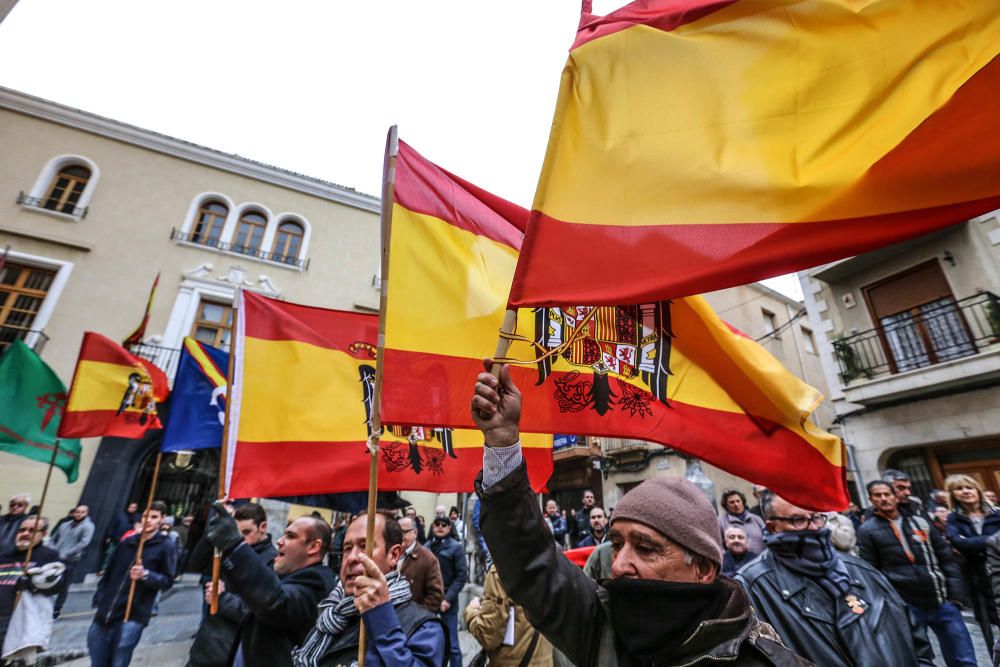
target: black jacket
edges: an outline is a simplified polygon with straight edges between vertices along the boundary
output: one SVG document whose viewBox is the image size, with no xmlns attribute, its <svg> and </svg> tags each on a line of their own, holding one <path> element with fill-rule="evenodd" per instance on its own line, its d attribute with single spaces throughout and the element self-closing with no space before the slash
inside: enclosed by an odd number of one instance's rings
<svg viewBox="0 0 1000 667">
<path fill-rule="evenodd" d="M 952 555 L 951 547 L 937 529 L 920 516 L 903 517 L 901 534 L 906 539 L 914 561 L 909 559 L 896 535 L 894 523 L 876 513 L 872 518 L 865 522 L 857 532 L 857 542 L 861 557 L 870 563 L 885 576 L 907 603 L 931 611 L 947 601 L 953 601 L 968 607 L 967 594 L 958 564 Z"/>
<path fill-rule="evenodd" d="M 28 517 L 27 513 L 23 513 L 19 515 L 7 514 L 0 516 L 0 552 L 5 552 L 15 550 L 15 538 L 21 523 Z"/>
<path fill-rule="evenodd" d="M 222 558 L 222 569 L 229 589 L 241 597 L 249 611 L 240 628 L 240 640 L 244 664 L 248 667 L 276 667 L 291 664 L 291 650 L 303 641 L 316 622 L 319 603 L 334 586 L 334 578 L 329 568 L 321 563 L 316 563 L 286 575 L 279 575 L 265 565 L 253 550 L 243 543 Z"/>
<path fill-rule="evenodd" d="M 482 490 L 482 475 L 477 479 L 476 488 L 482 502 L 481 527 L 501 579 L 511 598 L 523 607 L 530 623 L 572 662 L 583 667 L 610 667 L 639 665 L 638 661 L 621 647 L 611 622 L 606 590 L 563 556 L 551 537 L 529 484 L 524 464 L 490 489 Z M 759 622 L 743 590 L 729 579 L 719 578 L 729 596 L 720 617 L 702 623 L 697 630 L 677 651 L 675 665 L 733 664 L 738 666 L 809 665 L 782 645 L 769 626 Z"/>
<path fill-rule="evenodd" d="M 138 622 L 145 626 L 149 621 L 157 593 L 171 588 L 175 576 L 176 558 L 176 546 L 173 540 L 158 531 L 146 540 L 143 548 L 142 563 L 148 574 L 147 578 L 136 582 L 135 591 L 130 620 Z M 124 619 L 131 581 L 128 573 L 135 562 L 141 534 L 133 534 L 119 543 L 99 583 L 92 602 L 95 609 L 95 622 L 107 624 Z"/>
<path fill-rule="evenodd" d="M 189 654 L 191 667 L 224 667 L 228 664 L 239 635 L 240 626 L 249 612 L 248 607 L 238 595 L 228 590 L 219 595 L 219 606 L 217 615 L 206 614 L 197 632 Z M 250 547 L 267 569 L 272 569 L 277 552 L 268 534 L 266 539 Z M 229 587 L 229 573 L 221 573 L 219 578 Z"/>
<path fill-rule="evenodd" d="M 443 583 L 445 590 L 445 597 L 453 610 L 457 611 L 458 597 L 462 589 L 468 580 L 468 569 L 465 553 L 461 543 L 447 536 L 444 540 L 431 539 L 425 546 L 435 554 L 440 564 Z"/>
<path fill-rule="evenodd" d="M 844 554 L 840 555 L 850 577 L 850 594 L 836 600 L 811 579 L 794 573 L 775 559 L 770 551 L 765 551 L 756 560 L 740 569 L 735 579 L 745 587 L 758 614 L 771 625 L 792 649 L 823 667 L 908 667 L 920 664 L 934 665 L 929 644 L 921 643 L 921 659 L 918 663 L 907 607 L 900 596 L 884 577 L 867 562 Z M 855 607 L 863 613 L 851 613 Z"/>
</svg>

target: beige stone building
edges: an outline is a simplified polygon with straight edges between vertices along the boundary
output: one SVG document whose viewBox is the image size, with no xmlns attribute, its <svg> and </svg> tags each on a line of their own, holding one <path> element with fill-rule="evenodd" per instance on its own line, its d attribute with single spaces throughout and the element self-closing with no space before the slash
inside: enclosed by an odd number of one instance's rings
<svg viewBox="0 0 1000 667">
<path fill-rule="evenodd" d="M 0 272 L 0 347 L 20 336 L 36 349 L 68 386 L 84 331 L 92 330 L 122 341 L 140 322 L 155 274 L 162 274 L 141 353 L 152 358 L 172 376 L 184 335 L 226 348 L 232 299 L 237 286 L 289 300 L 340 309 L 378 311 L 379 199 L 351 189 L 189 143 L 10 90 L 0 90 L 0 253 L 6 248 L 6 265 Z M 85 439 L 79 482 L 69 486 L 60 474 L 54 476 L 45 512 L 54 517 L 64 513 L 82 496 L 94 506 L 117 506 L 127 498 L 139 498 L 147 480 L 152 447 L 108 439 Z M 181 506 L 215 484 L 218 450 L 198 454 L 188 468 L 167 457 L 160 487 L 165 498 Z M 7 454 L 0 454 L 0 494 L 29 491 L 37 503 L 46 466 Z"/>
<path fill-rule="evenodd" d="M 653 476 L 684 476 L 691 460 L 672 450 L 640 440 L 604 438 L 577 438 L 575 443 L 560 447 L 555 452 L 555 472 L 549 488 L 565 510 L 579 508 L 583 489 L 593 489 L 602 507 L 613 508 L 623 494 L 642 481 Z M 755 283 L 707 294 L 706 299 L 725 321 L 757 340 L 791 372 L 827 394 L 827 385 L 815 338 L 803 304 L 759 283 Z M 715 499 L 723 489 L 736 488 L 751 498 L 751 483 L 710 465 L 699 462 L 705 477 L 713 484 Z M 835 414 L 829 402 L 824 402 L 813 416 L 816 423 L 826 429 L 831 428 Z"/>
<path fill-rule="evenodd" d="M 979 479 L 987 488 L 1000 492 L 1000 255 L 1000 216 L 995 212 L 939 232 L 895 246 L 814 268 L 799 275 L 842 436 L 850 447 L 861 483 L 872 481 L 887 467 L 908 471 L 919 494 L 925 499 L 931 488 L 941 488 L 946 475 L 963 472 Z"/>
</svg>

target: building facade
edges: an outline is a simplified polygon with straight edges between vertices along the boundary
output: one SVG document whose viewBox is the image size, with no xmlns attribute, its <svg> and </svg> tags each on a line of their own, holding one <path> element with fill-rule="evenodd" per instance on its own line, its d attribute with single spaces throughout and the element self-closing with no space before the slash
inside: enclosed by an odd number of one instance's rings
<svg viewBox="0 0 1000 667">
<path fill-rule="evenodd" d="M 0 274 L 0 349 L 22 337 L 69 386 L 84 331 L 95 331 L 122 341 L 141 321 L 155 275 L 161 274 L 144 343 L 133 351 L 152 359 L 172 377 L 185 335 L 226 349 L 236 287 L 287 300 L 336 309 L 378 312 L 379 199 L 351 189 L 189 143 L 10 90 L 0 89 L 0 251 L 6 254 Z M 122 508 L 127 499 L 144 503 L 153 453 L 158 447 L 158 432 L 138 443 L 111 438 L 84 440 L 79 482 L 70 486 L 60 474 L 54 475 L 44 513 L 57 518 L 81 500 L 100 510 L 99 531 L 111 520 L 109 508 Z M 194 499 L 212 498 L 218 467 L 218 450 L 209 450 L 183 460 L 167 455 L 157 494 L 179 512 L 192 511 Z M 0 452 L 0 493 L 30 492 L 37 503 L 47 467 Z"/>
<path fill-rule="evenodd" d="M 941 488 L 947 475 L 960 472 L 975 477 L 988 489 L 1000 492 L 1000 255 L 1000 216 L 995 212 L 921 238 L 801 272 L 799 276 L 826 375 L 840 432 L 853 456 L 853 466 L 862 483 L 876 479 L 887 467 L 908 471 L 920 496 L 925 499 L 932 488 Z"/>
<path fill-rule="evenodd" d="M 583 490 L 594 490 L 598 505 L 607 509 L 615 506 L 622 495 L 644 480 L 656 476 L 687 476 L 695 481 L 717 502 L 719 493 L 729 487 L 742 491 L 751 503 L 751 483 L 713 466 L 659 445 L 631 439 L 577 437 L 558 440 L 555 455 L 555 472 L 549 486 L 552 495 L 565 510 L 580 508 Z M 723 320 L 757 340 L 791 372 L 828 395 L 827 384 L 814 335 L 803 304 L 759 283 L 755 283 L 706 294 L 706 299 Z M 831 429 L 835 414 L 829 402 L 823 402 L 812 418 L 822 428 Z"/>
</svg>

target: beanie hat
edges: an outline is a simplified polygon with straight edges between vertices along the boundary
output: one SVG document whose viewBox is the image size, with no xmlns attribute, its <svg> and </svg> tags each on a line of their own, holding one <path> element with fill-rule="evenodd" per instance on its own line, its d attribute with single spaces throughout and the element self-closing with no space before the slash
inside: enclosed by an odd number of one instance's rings
<svg viewBox="0 0 1000 667">
<path fill-rule="evenodd" d="M 643 524 L 657 531 L 688 550 L 722 567 L 722 547 L 717 517 L 710 503 L 701 490 L 689 481 L 681 478 L 653 478 L 645 481 L 624 495 L 616 507 L 612 519 L 612 525 L 619 520 L 632 520 Z"/>
</svg>

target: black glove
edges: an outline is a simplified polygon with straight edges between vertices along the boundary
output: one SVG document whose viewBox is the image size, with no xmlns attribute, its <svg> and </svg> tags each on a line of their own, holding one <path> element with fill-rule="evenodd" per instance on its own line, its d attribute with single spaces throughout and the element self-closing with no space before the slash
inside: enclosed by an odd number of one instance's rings
<svg viewBox="0 0 1000 667">
<path fill-rule="evenodd" d="M 221 501 L 217 501 L 211 505 L 210 517 L 205 530 L 205 536 L 216 548 L 225 553 L 234 549 L 242 543 L 243 539 L 235 520 L 227 512 Z"/>
<path fill-rule="evenodd" d="M 22 574 L 24 575 L 19 576 L 16 582 L 15 587 L 15 591 L 30 591 L 32 587 L 30 575 Z"/>
</svg>

